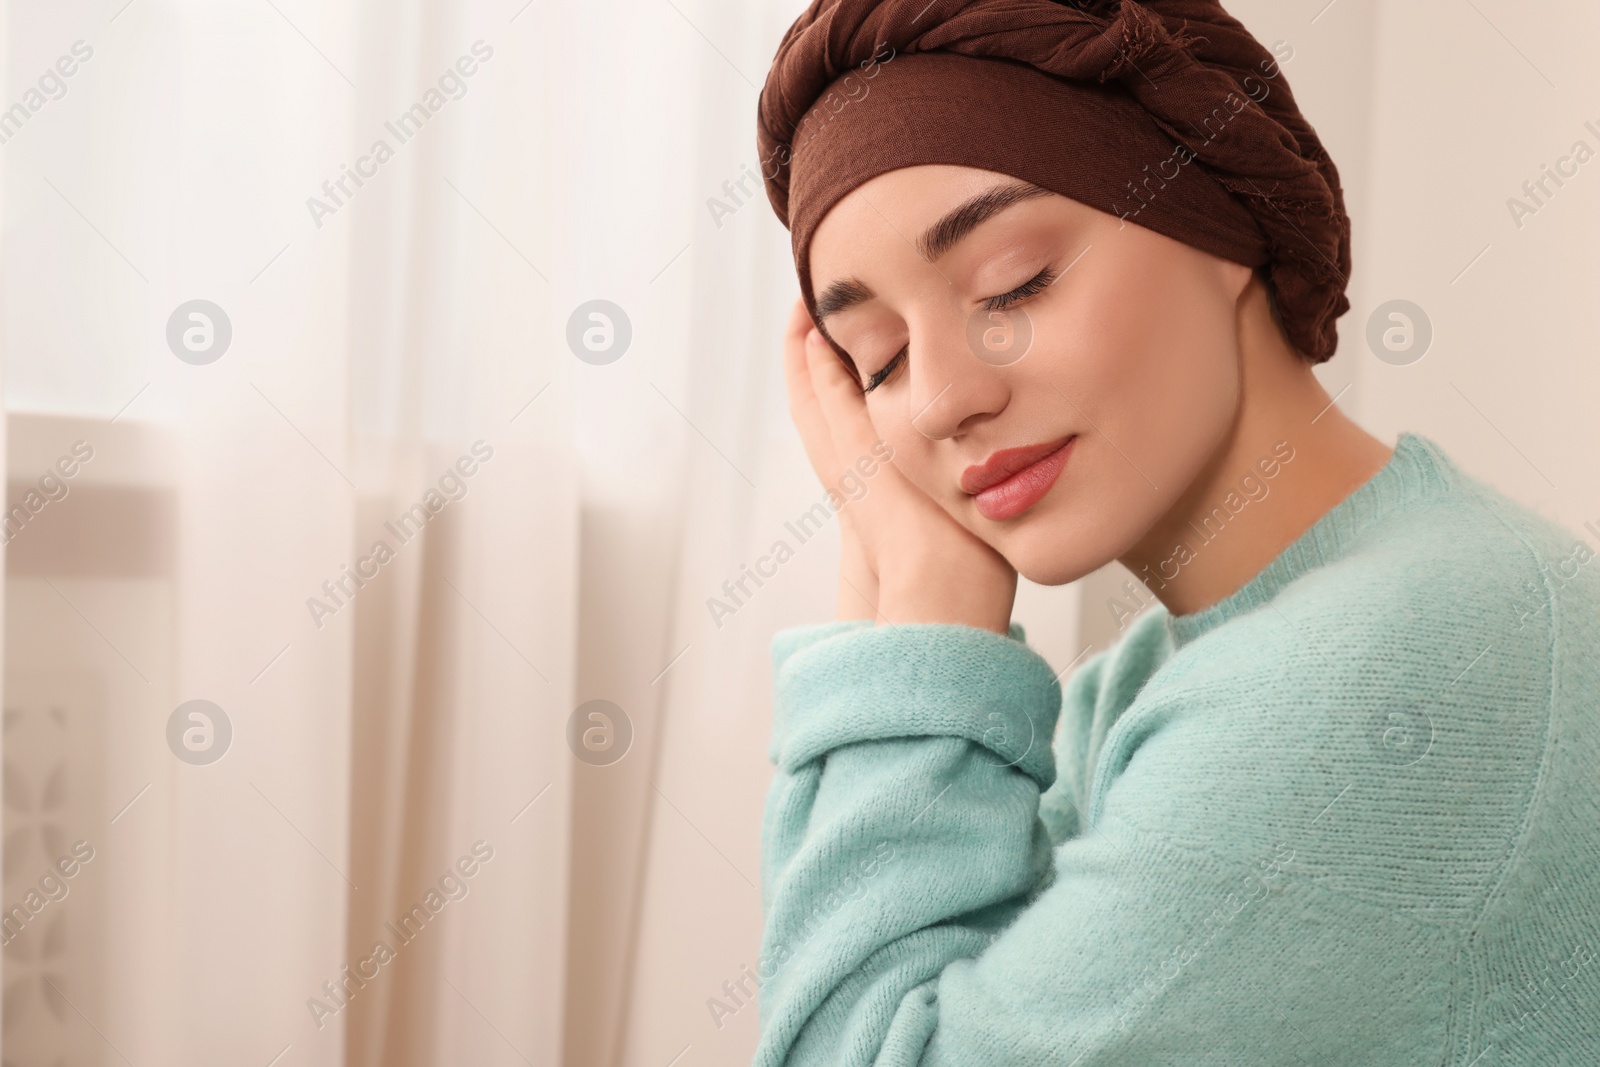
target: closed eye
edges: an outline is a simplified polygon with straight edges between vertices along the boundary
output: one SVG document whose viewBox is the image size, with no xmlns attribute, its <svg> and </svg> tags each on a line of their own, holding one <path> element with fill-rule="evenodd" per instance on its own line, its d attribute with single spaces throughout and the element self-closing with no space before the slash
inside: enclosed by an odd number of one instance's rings
<svg viewBox="0 0 1600 1067">
<path fill-rule="evenodd" d="M 889 378 L 894 371 L 904 360 L 908 353 L 909 347 L 908 345 L 903 348 L 887 363 L 870 377 L 864 387 L 863 393 L 871 392 Z"/>
<path fill-rule="evenodd" d="M 1059 272 L 1047 266 L 1031 279 L 1011 291 L 985 300 L 982 305 L 986 310 L 994 311 L 1002 310 L 1039 294 L 1059 277 Z M 899 351 L 881 368 L 868 379 L 863 389 L 863 393 L 869 393 L 888 380 L 903 363 L 908 355 L 909 345 Z"/>
<path fill-rule="evenodd" d="M 1047 266 L 1033 278 L 1010 292 L 985 300 L 983 306 L 990 311 L 1000 310 L 1020 301 L 1036 295 L 1041 292 L 1057 279 L 1059 273 Z"/>
</svg>

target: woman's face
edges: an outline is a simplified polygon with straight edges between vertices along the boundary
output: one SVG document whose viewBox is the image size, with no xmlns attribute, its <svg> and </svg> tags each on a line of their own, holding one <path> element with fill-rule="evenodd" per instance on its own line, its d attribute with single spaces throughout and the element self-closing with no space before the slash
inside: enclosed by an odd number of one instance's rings
<svg viewBox="0 0 1600 1067">
<path fill-rule="evenodd" d="M 1025 578 L 1051 586 L 1074 580 L 1129 551 L 1176 503 L 1228 439 L 1241 396 L 1236 304 L 1253 271 L 1112 215 L 997 173 L 959 166 L 927 165 L 893 170 L 859 186 L 829 211 L 812 237 L 810 264 L 822 328 L 856 363 L 875 430 L 893 446 L 895 467 L 962 525 L 1000 552 Z"/>
</svg>

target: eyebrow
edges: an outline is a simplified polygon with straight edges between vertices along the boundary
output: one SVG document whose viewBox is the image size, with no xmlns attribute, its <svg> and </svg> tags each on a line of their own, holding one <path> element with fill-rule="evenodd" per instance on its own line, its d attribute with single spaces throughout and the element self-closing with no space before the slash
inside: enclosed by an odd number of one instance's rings
<svg viewBox="0 0 1600 1067">
<path fill-rule="evenodd" d="M 929 263 L 935 261 L 951 249 L 978 226 L 1016 203 L 1049 195 L 1049 191 L 1026 182 L 1014 181 L 995 186 L 975 196 L 953 209 L 924 231 L 914 244 L 920 256 Z M 873 298 L 876 294 L 857 278 L 849 277 L 832 283 L 816 298 L 817 321 Z"/>
</svg>

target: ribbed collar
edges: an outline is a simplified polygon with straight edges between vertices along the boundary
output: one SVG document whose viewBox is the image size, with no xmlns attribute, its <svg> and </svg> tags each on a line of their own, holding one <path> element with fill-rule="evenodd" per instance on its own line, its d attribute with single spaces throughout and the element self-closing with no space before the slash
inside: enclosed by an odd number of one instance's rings
<svg viewBox="0 0 1600 1067">
<path fill-rule="evenodd" d="M 1270 602 L 1284 586 L 1301 575 L 1346 556 L 1357 537 L 1373 523 L 1416 500 L 1447 490 L 1461 476 L 1457 467 L 1434 441 L 1413 432 L 1401 431 L 1390 460 L 1369 479 L 1322 516 L 1250 581 L 1221 601 L 1200 611 L 1166 618 L 1167 631 L 1175 648 L 1179 648 L 1224 622 Z"/>
</svg>

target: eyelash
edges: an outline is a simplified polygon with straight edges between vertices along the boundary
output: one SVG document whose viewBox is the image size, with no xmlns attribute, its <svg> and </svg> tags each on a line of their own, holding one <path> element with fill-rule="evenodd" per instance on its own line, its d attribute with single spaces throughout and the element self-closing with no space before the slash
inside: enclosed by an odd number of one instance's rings
<svg viewBox="0 0 1600 1067">
<path fill-rule="evenodd" d="M 1057 279 L 1058 274 L 1052 267 L 1046 267 L 1033 278 L 1007 293 L 986 299 L 981 306 L 990 311 L 997 311 L 1037 295 Z M 870 377 L 864 387 L 863 392 L 871 392 L 888 379 L 903 362 L 910 346 L 905 346 L 878 371 Z"/>
<path fill-rule="evenodd" d="M 1044 290 L 1056 279 L 1057 275 L 1053 268 L 1047 267 L 1032 279 L 1008 293 L 984 301 L 985 308 L 991 311 L 1003 309 L 1019 301 L 1036 295 Z"/>
</svg>

